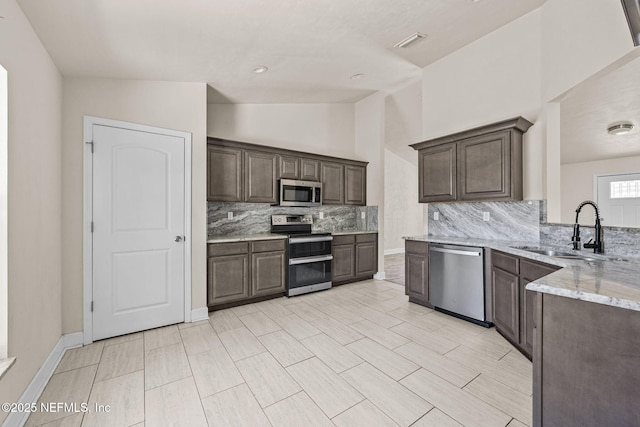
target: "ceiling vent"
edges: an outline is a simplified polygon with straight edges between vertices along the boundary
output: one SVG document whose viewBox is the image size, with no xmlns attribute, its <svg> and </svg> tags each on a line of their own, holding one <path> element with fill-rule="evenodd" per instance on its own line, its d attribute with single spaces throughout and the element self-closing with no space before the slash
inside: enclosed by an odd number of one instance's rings
<svg viewBox="0 0 640 427">
<path fill-rule="evenodd" d="M 427 37 L 427 35 L 417 32 L 413 34 L 402 40 L 394 45 L 394 47 L 401 48 L 406 48 Z"/>
<path fill-rule="evenodd" d="M 634 125 L 630 122 L 620 122 L 622 123 L 613 124 L 609 126 L 607 130 L 610 135 L 623 135 L 629 133 L 634 129 Z"/>
</svg>

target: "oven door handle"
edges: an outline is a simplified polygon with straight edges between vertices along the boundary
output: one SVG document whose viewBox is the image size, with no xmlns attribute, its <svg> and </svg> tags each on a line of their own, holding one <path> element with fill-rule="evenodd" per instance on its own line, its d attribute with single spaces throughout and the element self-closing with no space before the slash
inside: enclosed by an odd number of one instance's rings
<svg viewBox="0 0 640 427">
<path fill-rule="evenodd" d="M 289 265 L 295 265 L 312 263 L 319 262 L 330 261 L 334 258 L 333 257 L 332 255 L 327 255 L 323 256 L 309 257 L 290 259 L 289 261 Z"/>
<path fill-rule="evenodd" d="M 314 242 L 331 241 L 333 240 L 333 236 L 319 236 L 315 237 L 290 237 L 289 239 L 289 243 L 292 244 L 310 243 Z"/>
</svg>

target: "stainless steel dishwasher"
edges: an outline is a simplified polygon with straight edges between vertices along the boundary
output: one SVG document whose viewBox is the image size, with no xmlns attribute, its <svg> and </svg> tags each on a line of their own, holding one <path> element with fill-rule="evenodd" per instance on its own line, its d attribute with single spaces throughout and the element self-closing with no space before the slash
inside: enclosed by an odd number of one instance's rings
<svg viewBox="0 0 640 427">
<path fill-rule="evenodd" d="M 491 303 L 490 286 L 485 286 L 485 262 L 484 251 L 482 247 L 476 247 L 430 243 L 429 248 L 429 301 L 437 309 L 487 327 L 491 325 Z"/>
</svg>

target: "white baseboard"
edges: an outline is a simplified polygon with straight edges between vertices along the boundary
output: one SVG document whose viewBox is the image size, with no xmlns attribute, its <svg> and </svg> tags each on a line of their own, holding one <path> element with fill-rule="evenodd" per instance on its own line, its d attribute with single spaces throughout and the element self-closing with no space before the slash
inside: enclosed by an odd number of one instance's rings
<svg viewBox="0 0 640 427">
<path fill-rule="evenodd" d="M 386 276 L 385 272 L 383 271 L 381 272 L 377 272 L 374 276 L 373 278 L 376 280 L 385 280 Z"/>
<path fill-rule="evenodd" d="M 67 349 L 83 345 L 83 333 L 78 332 L 61 336 L 47 358 L 21 396 L 17 403 L 27 405 L 37 401 L 54 372 Z M 2 425 L 4 427 L 20 427 L 25 424 L 29 416 L 29 412 L 10 412 Z"/>
<path fill-rule="evenodd" d="M 405 253 L 405 249 L 403 248 L 399 248 L 395 249 L 389 249 L 384 251 L 384 255 L 389 255 Z"/>
<path fill-rule="evenodd" d="M 191 317 L 191 322 L 196 322 L 204 320 L 208 320 L 208 308 L 206 307 L 196 309 L 192 310 Z"/>
<path fill-rule="evenodd" d="M 81 332 L 75 332 L 77 333 L 72 333 L 61 336 L 64 341 L 64 348 L 67 349 L 83 346 L 83 338 L 84 334 Z"/>
</svg>

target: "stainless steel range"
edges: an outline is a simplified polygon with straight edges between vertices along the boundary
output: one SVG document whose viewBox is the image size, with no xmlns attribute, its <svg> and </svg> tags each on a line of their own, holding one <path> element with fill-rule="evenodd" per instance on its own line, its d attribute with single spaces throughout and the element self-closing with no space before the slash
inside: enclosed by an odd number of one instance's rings
<svg viewBox="0 0 640 427">
<path fill-rule="evenodd" d="M 303 215 L 272 215 L 271 233 L 288 234 L 287 264 L 288 264 L 286 293 L 288 297 L 331 288 L 332 284 L 332 273 L 331 266 L 333 258 L 331 248 L 332 237 L 330 233 L 312 233 L 313 217 L 309 214 Z"/>
</svg>

